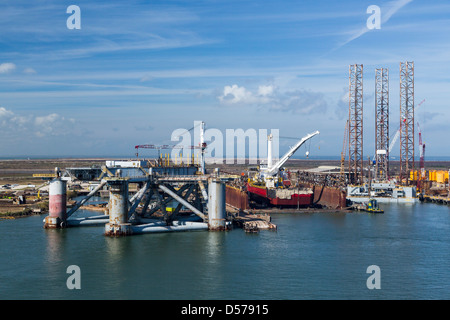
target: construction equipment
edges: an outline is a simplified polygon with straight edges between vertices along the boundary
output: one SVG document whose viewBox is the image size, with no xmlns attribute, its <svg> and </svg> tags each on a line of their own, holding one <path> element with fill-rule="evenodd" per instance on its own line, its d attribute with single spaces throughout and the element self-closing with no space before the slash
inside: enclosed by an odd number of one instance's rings
<svg viewBox="0 0 450 320">
<path fill-rule="evenodd" d="M 306 135 L 299 141 L 278 161 L 272 165 L 272 135 L 268 135 L 268 158 L 267 165 L 260 165 L 259 169 L 253 177 L 253 181 L 249 177 L 247 184 L 247 189 L 249 200 L 259 205 L 265 206 L 284 207 L 305 207 L 313 205 L 314 192 L 309 188 L 290 188 L 290 183 L 286 185 L 283 176 L 283 166 L 286 162 L 304 143 L 319 133 L 319 131 Z"/>
<path fill-rule="evenodd" d="M 400 135 L 402 123 L 403 123 L 407 120 L 406 119 L 402 119 L 400 126 L 396 132 L 394 136 L 391 140 L 391 142 L 389 146 L 389 152 L 390 154 L 393 148 L 393 147 L 398 139 Z M 424 98 L 415 108 L 416 111 L 425 101 L 425 99 Z"/>
<path fill-rule="evenodd" d="M 419 123 L 418 121 L 417 124 L 419 131 L 419 144 L 420 162 L 420 173 L 418 176 L 417 183 L 419 186 L 419 181 L 424 180 L 425 178 L 424 158 L 425 156 L 425 144 L 423 144 L 422 138 L 422 134 Z"/>
<path fill-rule="evenodd" d="M 315 131 L 314 133 L 309 134 L 305 136 L 292 147 L 279 161 L 272 165 L 271 139 L 269 139 L 268 156 L 268 162 L 267 166 L 261 166 L 258 179 L 266 182 L 266 187 L 274 187 L 274 181 L 278 176 L 279 172 L 281 168 L 286 162 L 304 143 L 319 133 L 319 131 Z"/>
<path fill-rule="evenodd" d="M 194 121 L 195 125 L 190 129 L 185 131 L 185 133 L 193 130 L 200 127 L 199 137 L 200 135 L 200 141 L 198 146 L 190 145 L 192 146 L 180 145 L 181 144 L 175 145 L 164 145 L 144 144 L 135 146 L 135 151 L 136 157 L 139 157 L 139 149 L 145 148 L 146 149 L 154 149 L 158 150 L 158 159 L 161 158 L 161 150 L 166 149 L 190 149 L 192 150 L 197 149 L 201 150 L 200 158 L 200 171 L 205 175 L 205 157 L 206 149 L 207 145 L 204 140 L 205 124 L 203 121 Z M 194 154 L 192 154 L 192 164 L 194 161 Z M 175 137 L 175 138 L 179 138 L 182 134 Z"/>
</svg>

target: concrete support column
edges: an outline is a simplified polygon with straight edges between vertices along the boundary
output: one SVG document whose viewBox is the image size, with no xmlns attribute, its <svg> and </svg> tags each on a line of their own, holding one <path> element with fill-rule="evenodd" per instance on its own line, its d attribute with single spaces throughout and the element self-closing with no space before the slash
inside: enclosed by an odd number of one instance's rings
<svg viewBox="0 0 450 320">
<path fill-rule="evenodd" d="M 127 235 L 131 234 L 131 225 L 128 221 L 128 183 L 123 180 L 115 180 L 109 181 L 110 191 L 110 195 L 108 207 L 109 207 L 109 222 L 105 226 L 105 235 L 114 236 L 120 236 Z"/>
<path fill-rule="evenodd" d="M 226 217 L 226 207 L 225 196 L 226 188 L 224 182 L 217 178 L 210 178 L 208 181 L 208 222 L 210 230 L 227 230 Z"/>
<path fill-rule="evenodd" d="M 49 189 L 49 216 L 45 217 L 44 228 L 66 228 L 67 213 L 66 182 L 59 177 L 57 178 L 50 182 Z"/>
</svg>

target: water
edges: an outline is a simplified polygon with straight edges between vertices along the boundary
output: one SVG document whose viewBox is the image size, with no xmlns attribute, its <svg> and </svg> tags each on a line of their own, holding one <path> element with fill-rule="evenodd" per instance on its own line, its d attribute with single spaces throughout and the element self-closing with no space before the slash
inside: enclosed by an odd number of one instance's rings
<svg viewBox="0 0 450 320">
<path fill-rule="evenodd" d="M 21 219 L 0 221 L 0 299 L 148 299 L 227 300 L 232 299 L 265 300 L 334 299 L 450 299 L 450 207 L 432 204 L 400 205 L 383 205 L 385 215 L 371 215 L 360 213 L 330 214 L 281 214 L 273 216 L 273 221 L 278 227 L 278 231 L 262 231 L 257 234 L 248 234 L 239 229 L 226 232 L 198 232 L 149 234 L 112 239 L 103 235 L 103 227 L 79 227 L 62 230 L 43 230 L 43 216 L 35 216 Z M 69 265 L 79 265 L 81 273 L 81 290 L 68 290 L 66 281 L 70 275 L 66 272 Z M 366 272 L 369 265 L 376 265 L 380 268 L 381 290 L 369 290 L 365 282 L 370 275 Z"/>
</svg>

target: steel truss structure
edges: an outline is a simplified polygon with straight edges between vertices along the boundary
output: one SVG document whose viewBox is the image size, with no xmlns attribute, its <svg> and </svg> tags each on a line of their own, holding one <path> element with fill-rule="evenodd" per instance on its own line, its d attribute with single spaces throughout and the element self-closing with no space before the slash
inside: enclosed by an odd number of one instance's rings
<svg viewBox="0 0 450 320">
<path fill-rule="evenodd" d="M 414 62 L 401 62 L 400 65 L 400 138 L 400 181 L 406 180 L 408 184 L 410 171 L 414 171 L 414 124 Z"/>
<path fill-rule="evenodd" d="M 359 184 L 363 183 L 363 65 L 354 64 L 349 66 L 349 125 L 348 129 L 349 135 L 349 160 L 349 182 L 352 184 Z"/>
<path fill-rule="evenodd" d="M 380 68 L 375 70 L 375 138 L 375 147 L 376 161 L 375 165 L 376 169 L 375 175 L 376 179 L 386 181 L 389 177 L 389 70 L 386 68 Z"/>
</svg>

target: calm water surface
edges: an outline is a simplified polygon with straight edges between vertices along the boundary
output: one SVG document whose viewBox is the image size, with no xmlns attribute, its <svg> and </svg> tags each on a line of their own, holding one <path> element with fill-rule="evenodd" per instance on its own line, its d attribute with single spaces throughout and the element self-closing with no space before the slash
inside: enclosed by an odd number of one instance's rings
<svg viewBox="0 0 450 320">
<path fill-rule="evenodd" d="M 240 229 L 224 232 L 199 232 L 150 234 L 119 238 L 111 238 L 103 236 L 103 227 L 79 227 L 62 230 L 43 230 L 43 216 L 0 221 L 0 299 L 187 299 L 191 300 L 240 299 L 295 299 L 450 299 L 450 207 L 431 204 L 399 205 L 383 205 L 385 215 L 372 215 L 357 213 L 335 214 L 273 214 L 273 221 L 278 227 L 278 231 L 262 231 L 258 234 L 247 234 Z M 369 290 L 366 285 L 367 269 L 371 265 L 378 265 L 381 271 L 381 290 Z M 65 272 L 69 265 L 78 265 L 81 271 L 81 290 L 69 290 L 65 283 L 70 274 Z"/>
</svg>

